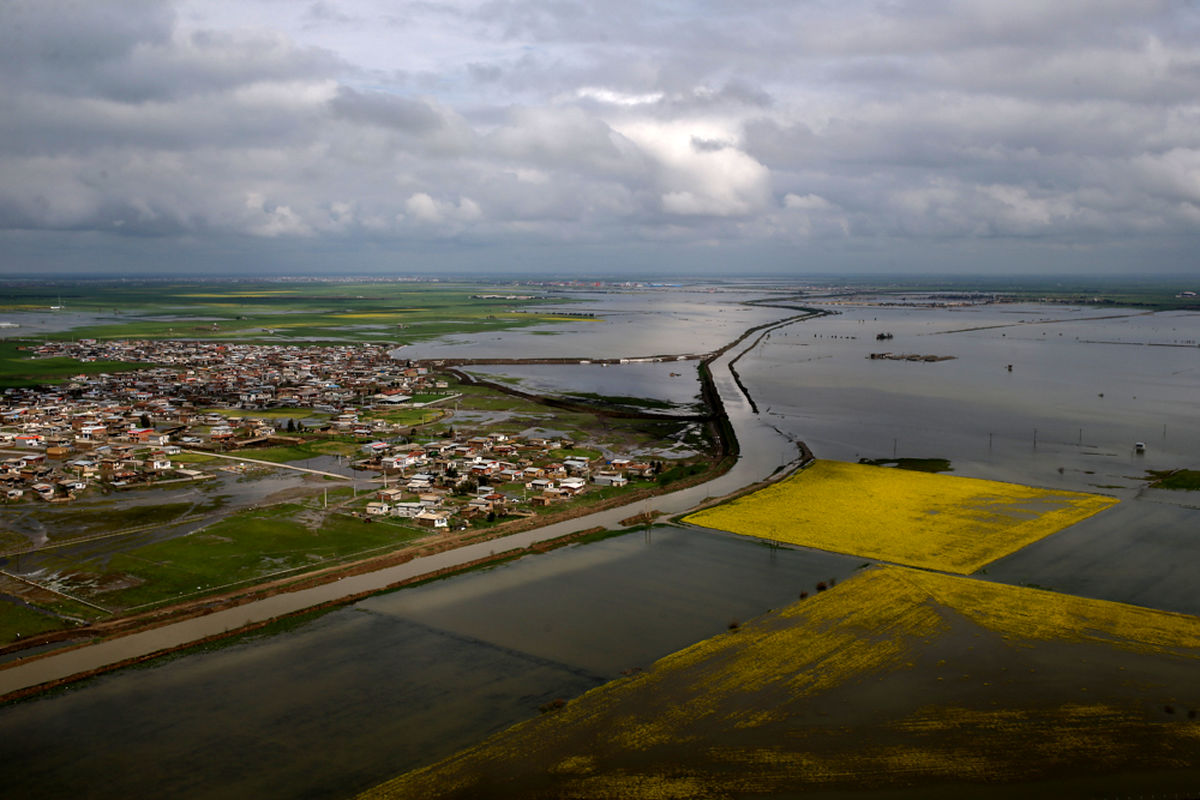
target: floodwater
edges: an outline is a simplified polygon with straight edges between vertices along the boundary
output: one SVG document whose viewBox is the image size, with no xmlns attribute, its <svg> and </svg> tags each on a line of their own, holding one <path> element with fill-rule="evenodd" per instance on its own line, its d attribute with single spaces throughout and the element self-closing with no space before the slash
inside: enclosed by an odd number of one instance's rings
<svg viewBox="0 0 1200 800">
<path fill-rule="evenodd" d="M 1200 408 L 1200 314 L 1192 312 L 1149 313 L 1135 310 L 1004 305 L 960 311 L 904 308 L 842 308 L 843 313 L 776 330 L 736 365 L 768 422 L 784 433 L 803 439 L 818 457 L 852 461 L 861 458 L 934 457 L 951 459 L 955 474 L 1116 496 L 1122 504 L 1024 549 L 984 570 L 988 579 L 1039 586 L 1097 598 L 1195 614 L 1200 610 L 1187 565 L 1200 562 L 1200 497 L 1195 492 L 1146 491 L 1146 469 L 1200 468 L 1200 431 L 1194 423 Z M 930 363 L 868 359 L 875 352 L 954 356 L 953 360 Z M 1135 441 L 1147 445 L 1145 454 L 1135 453 Z M 890 341 L 875 340 L 883 331 L 894 334 Z"/>
<path fill-rule="evenodd" d="M 0 339 L 11 338 L 33 337 L 47 333 L 60 332 L 76 328 L 104 324 L 128 322 L 129 318 L 123 316 L 110 314 L 69 310 L 53 311 L 47 309 L 34 311 L 14 311 L 0 312 L 0 322 L 13 323 L 20 327 L 10 328 L 0 328 Z"/>
<path fill-rule="evenodd" d="M 490 380 L 504 377 L 517 379 L 519 388 L 528 392 L 594 394 L 612 397 L 647 398 L 667 403 L 685 411 L 694 412 L 700 401 L 700 386 L 696 360 L 683 361 L 647 362 L 620 364 L 540 364 L 473 366 L 468 371 Z"/>
<path fill-rule="evenodd" d="M 289 631 L 138 670 L 109 674 L 69 691 L 0 709 L 0 739 L 6 763 L 28 764 L 0 796 L 51 797 L 164 794 L 175 796 L 343 796 L 498 731 L 556 697 L 568 697 L 723 628 L 730 621 L 783 605 L 817 580 L 847 576 L 863 559 L 765 545 L 704 532 L 658 529 L 529 558 L 504 567 L 365 600 Z M 777 328 L 736 364 L 761 413 L 755 415 L 724 367 L 741 347 L 714 364 L 715 379 L 741 441 L 743 457 L 729 474 L 709 484 L 652 501 L 649 507 L 672 513 L 765 477 L 796 457 L 795 440 L 805 440 L 819 458 L 945 457 L 958 474 L 1115 495 L 1123 503 L 989 566 L 985 577 L 1188 613 L 1200 613 L 1188 572 L 1200 557 L 1200 499 L 1189 493 L 1145 490 L 1143 470 L 1199 466 L 1200 315 L 1067 307 L 985 306 L 962 310 L 840 307 L 841 314 Z M 605 311 L 604 320 L 568 323 L 553 337 L 522 331 L 501 337 L 454 337 L 408 357 L 476 356 L 606 357 L 716 349 L 753 324 L 788 316 L 787 310 L 718 305 L 732 297 L 600 294 L 599 303 L 570 310 Z M 404 572 L 438 567 L 432 560 L 373 575 L 187 623 L 190 636 L 203 624 L 235 626 L 257 612 L 268 616 L 398 580 Z M 620 519 L 632 512 L 619 509 L 574 521 L 569 528 L 530 532 L 478 547 L 498 550 Z M 580 391 L 569 367 L 539 373 L 547 388 Z M 954 356 L 932 364 L 867 359 L 870 352 Z M 658 330 L 652 309 L 683 303 Z M 1135 440 L 1149 445 L 1144 456 L 1132 452 Z"/>
<path fill-rule="evenodd" d="M 102 676 L 66 691 L 0 709 L 0 750 L 5 764 L 19 764 L 0 785 L 0 796 L 25 798 L 226 797 L 345 797 L 392 775 L 449 754 L 537 712 L 539 705 L 573 696 L 750 617 L 789 603 L 820 581 L 849 578 L 861 560 L 811 551 L 771 548 L 748 540 L 700 531 L 658 528 L 583 546 L 572 546 L 484 571 L 368 599 L 317 618 L 285 634 L 246 639 L 230 647 Z"/>
<path fill-rule="evenodd" d="M 697 290 L 656 290 L 571 294 L 567 296 L 587 301 L 563 306 L 539 306 L 536 313 L 592 313 L 596 317 L 554 322 L 508 331 L 444 337 L 434 341 L 413 343 L 393 352 L 399 358 L 616 358 L 710 353 L 733 340 L 745 329 L 798 313 L 789 309 L 742 305 L 745 301 L 763 299 L 763 292 Z"/>
<path fill-rule="evenodd" d="M 229 513 L 257 505 L 280 493 L 306 489 L 315 492 L 322 486 L 335 486 L 312 474 L 251 463 L 245 473 L 230 473 L 212 466 L 205 468 L 216 477 L 159 487 L 135 488 L 106 495 L 89 495 L 71 503 L 50 508 L 40 504 L 17 504 L 0 508 L 0 522 L 6 530 L 26 536 L 31 545 L 40 546 L 62 542 L 70 538 L 118 532 L 103 520 L 105 514 L 128 509 L 162 507 L 170 514 L 151 527 L 141 521 L 150 517 L 140 516 L 128 527 L 138 529 L 127 535 L 68 545 L 46 552 L 0 558 L 0 568 L 27 576 L 44 569 L 56 570 L 58 565 L 82 558 L 97 558 L 102 564 L 113 553 L 184 535 L 211 522 L 208 518 L 172 525 L 168 520 L 210 514 L 214 512 Z M 333 457 L 322 456 L 304 461 L 301 466 L 345 474 L 353 471 Z"/>
<path fill-rule="evenodd" d="M 879 308 L 854 309 L 775 332 L 737 365 L 759 406 L 775 425 L 804 439 L 820 457 L 848 460 L 899 456 L 951 458 L 963 473 L 1057 488 L 1095 490 L 1102 484 L 1132 485 L 1124 476 L 1193 464 L 1200 449 L 1200 430 L 1192 423 L 1200 405 L 1200 316 L 1189 311 L 1161 313 L 1057 307 L 988 306 L 972 311 Z M 874 352 L 951 356 L 955 359 L 933 363 L 867 359 Z M 1136 441 L 1148 444 L 1146 455 L 1134 456 Z M 876 333 L 892 332 L 893 340 L 876 342 Z"/>
</svg>

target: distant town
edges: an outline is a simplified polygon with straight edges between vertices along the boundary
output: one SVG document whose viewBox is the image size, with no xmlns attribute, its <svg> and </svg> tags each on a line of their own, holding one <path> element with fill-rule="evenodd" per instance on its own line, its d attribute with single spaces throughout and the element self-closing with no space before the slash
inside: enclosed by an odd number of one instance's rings
<svg viewBox="0 0 1200 800">
<path fill-rule="evenodd" d="M 536 510 L 577 496 L 591 485 L 620 487 L 655 474 L 657 465 L 631 458 L 611 458 L 600 464 L 585 456 L 551 457 L 576 445 L 570 438 L 492 433 L 484 435 L 448 428 L 417 443 L 414 426 L 390 421 L 384 415 L 397 409 L 434 408 L 456 398 L 447 379 L 411 362 L 391 358 L 384 347 L 373 345 L 319 346 L 230 344 L 160 341 L 84 341 L 29 345 L 31 357 L 155 364 L 132 371 L 76 376 L 61 387 L 7 388 L 0 401 L 0 447 L 10 450 L 0 461 L 0 489 L 9 503 L 36 498 L 49 503 L 70 502 L 89 490 L 105 491 L 209 478 L 211 469 L 243 469 L 254 462 L 254 446 L 295 445 L 313 438 L 330 437 L 359 442 L 349 466 L 372 475 L 383 485 L 359 512 L 367 517 L 402 517 L 421 527 L 444 529 L 476 518 L 491 522 L 499 516 L 532 516 Z M 177 460 L 181 453 L 222 457 L 237 453 L 240 463 L 216 457 L 201 465 Z M 296 413 L 281 418 L 280 408 Z"/>
</svg>

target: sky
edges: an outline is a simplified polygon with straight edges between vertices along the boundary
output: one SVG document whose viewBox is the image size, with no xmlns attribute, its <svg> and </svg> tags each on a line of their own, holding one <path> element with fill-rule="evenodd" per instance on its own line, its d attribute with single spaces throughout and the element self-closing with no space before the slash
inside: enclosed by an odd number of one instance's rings
<svg viewBox="0 0 1200 800">
<path fill-rule="evenodd" d="M 85 275 L 497 274 L 738 276 L 872 273 L 1200 275 L 1200 4 L 1154 0 L 743 0 L 739 2 L 514 0 L 0 0 L 0 276 Z"/>
</svg>

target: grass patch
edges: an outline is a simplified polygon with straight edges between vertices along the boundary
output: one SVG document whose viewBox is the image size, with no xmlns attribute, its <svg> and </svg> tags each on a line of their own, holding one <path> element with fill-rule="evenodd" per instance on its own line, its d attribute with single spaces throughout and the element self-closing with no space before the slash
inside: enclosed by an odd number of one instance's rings
<svg viewBox="0 0 1200 800">
<path fill-rule="evenodd" d="M 901 469 L 931 473 L 948 472 L 953 471 L 950 460 L 942 458 L 908 458 L 874 459 L 860 458 L 858 463 L 876 466 L 889 466 Z"/>
<path fill-rule="evenodd" d="M 86 583 L 86 571 L 122 576 L 122 588 L 93 594 L 93 599 L 109 607 L 128 608 L 160 602 L 259 579 L 288 570 L 310 567 L 375 549 L 401 545 L 428 535 L 427 531 L 381 522 L 367 523 L 344 514 L 332 513 L 323 516 L 300 503 L 289 503 L 237 513 L 198 532 L 108 556 L 104 564 L 74 561 L 70 567 L 81 572 Z M 86 593 L 86 584 L 76 591 Z"/>
<path fill-rule="evenodd" d="M 140 363 L 109 361 L 83 362 L 65 357 L 43 358 L 31 358 L 29 352 L 19 350 L 25 343 L 12 340 L 0 340 L 0 388 L 16 388 L 65 383 L 77 375 L 93 375 L 142 369 L 153 365 Z"/>
<path fill-rule="evenodd" d="M 38 517 L 52 533 L 50 537 L 52 543 L 67 541 L 76 536 L 102 534 L 149 526 L 168 527 L 176 520 L 182 517 L 216 510 L 220 505 L 220 500 L 210 500 L 200 504 L 187 502 L 128 505 L 121 508 L 111 501 L 104 501 L 88 506 L 68 506 L 50 509 L 38 508 Z"/>
<path fill-rule="evenodd" d="M 688 478 L 701 473 L 708 467 L 702 463 L 693 463 L 691 464 L 680 464 L 669 467 L 657 475 L 655 482 L 660 486 L 666 486 L 674 482 Z"/>
<path fill-rule="evenodd" d="M 188 464 L 211 464 L 224 460 L 214 456 L 197 453 L 185 453 L 181 452 L 170 457 L 173 463 Z"/>
<path fill-rule="evenodd" d="M 1117 503 L 1116 499 L 1098 495 L 1042 489 L 1020 485 L 830 461 L 818 461 L 800 473 L 747 496 L 685 517 L 683 521 L 721 530 L 898 563 L 965 574 Z"/>
<path fill-rule="evenodd" d="M 1177 470 L 1148 471 L 1150 487 L 1175 490 L 1200 490 L 1200 470 L 1176 469 Z"/>
<path fill-rule="evenodd" d="M 282 445 L 259 448 L 247 448 L 228 454 L 277 463 L 288 463 L 321 456 L 334 455 L 349 456 L 357 453 L 358 446 L 357 442 L 323 439 L 306 441 L 296 445 Z"/>
<path fill-rule="evenodd" d="M 407 426 L 416 426 L 423 425 L 436 420 L 444 416 L 442 411 L 417 408 L 403 408 L 384 411 L 367 411 L 362 414 L 362 419 L 380 419 L 394 425 Z"/>
<path fill-rule="evenodd" d="M 475 297 L 488 287 L 478 284 L 388 282 L 352 283 L 315 281 L 281 287 L 277 282 L 208 284 L 165 281 L 129 281 L 119 283 L 97 282 L 9 286 L 4 308 L 46 307 L 58 304 L 59 292 L 67 309 L 113 315 L 118 309 L 123 317 L 67 331 L 47 334 L 45 338 L 195 338 L 265 343 L 306 339 L 331 342 L 360 341 L 403 345 L 449 334 L 484 333 L 560 322 L 577 323 L 579 319 L 536 312 L 539 304 L 573 302 L 567 298 L 508 299 Z"/>
<path fill-rule="evenodd" d="M 49 614 L 43 613 L 19 603 L 10 602 L 0 599 L 0 643 L 6 644 L 37 635 L 70 627 L 70 623 Z"/>
<path fill-rule="evenodd" d="M 639 408 L 668 410 L 674 408 L 673 404 L 669 402 L 652 398 L 625 396 L 611 396 L 594 393 L 570 392 L 564 396 L 600 405 L 612 405 Z"/>
</svg>

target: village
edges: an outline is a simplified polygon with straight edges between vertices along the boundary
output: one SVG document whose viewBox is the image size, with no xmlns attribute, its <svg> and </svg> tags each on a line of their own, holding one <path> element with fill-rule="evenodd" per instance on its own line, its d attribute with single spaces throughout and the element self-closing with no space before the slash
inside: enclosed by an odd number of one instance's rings
<svg viewBox="0 0 1200 800">
<path fill-rule="evenodd" d="M 392 358 L 384 347 L 372 345 L 320 346 L 232 344 L 177 341 L 83 341 L 29 345 L 31 357 L 151 364 L 131 371 L 76 376 L 62 386 L 6 389 L 0 401 L 0 490 L 7 502 L 67 504 L 86 495 L 206 480 L 223 471 L 270 467 L 322 474 L 274 457 L 274 465 L 254 457 L 257 449 L 318 447 L 378 486 L 348 507 L 364 521 L 391 518 L 399 524 L 432 529 L 461 529 L 507 517 L 527 517 L 598 487 L 619 487 L 653 478 L 663 465 L 630 457 L 595 457 L 567 436 L 475 431 L 444 425 L 420 430 L 414 422 L 450 419 L 449 404 L 460 397 L 447 378 L 424 366 Z"/>
</svg>

